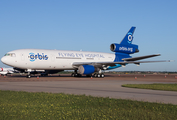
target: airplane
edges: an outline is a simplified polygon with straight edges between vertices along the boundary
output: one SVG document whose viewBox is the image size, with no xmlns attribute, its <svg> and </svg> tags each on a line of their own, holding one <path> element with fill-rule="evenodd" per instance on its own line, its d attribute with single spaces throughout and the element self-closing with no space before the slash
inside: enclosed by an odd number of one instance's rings
<svg viewBox="0 0 177 120">
<path fill-rule="evenodd" d="M 83 75 L 89 76 L 100 77 L 104 77 L 104 71 L 126 66 L 126 65 L 131 64 L 141 65 L 139 64 L 142 63 L 163 62 L 171 62 L 169 61 L 164 60 L 158 61 L 140 61 L 140 60 L 157 56 L 160 56 L 160 54 L 156 54 L 137 57 L 131 57 L 130 54 L 138 53 L 139 52 L 138 45 L 132 44 L 133 39 L 133 35 L 136 27 L 131 27 L 130 29 L 120 43 L 120 44 L 116 43 L 112 43 L 110 46 L 110 50 L 115 53 L 112 53 L 92 52 L 76 51 L 55 50 L 37 49 L 22 49 L 11 51 L 6 54 L 1 59 L 2 62 L 7 65 L 12 67 L 16 70 L 23 72 L 25 71 L 28 73 L 27 78 L 31 78 L 31 73 L 37 70 L 43 70 L 46 72 L 43 74 L 47 75 L 50 73 L 55 73 L 66 70 L 74 70 L 74 73 L 72 73 L 73 78 L 74 77 L 79 77 Z"/>
<path fill-rule="evenodd" d="M 7 76 L 8 74 L 19 73 L 21 74 L 19 75 L 26 73 L 26 72 L 27 71 L 16 68 L 2 68 L 1 66 L 0 71 L 0 75 L 2 75 Z M 43 76 L 47 75 L 45 74 L 48 73 L 49 74 L 50 73 L 51 74 L 53 73 L 48 71 L 42 70 L 34 70 L 30 72 L 32 73 L 30 74 L 39 74 L 39 73 Z M 58 71 L 57 70 L 57 72 L 58 72 Z M 46 72 L 46 73 L 45 73 L 45 72 Z"/>
<path fill-rule="evenodd" d="M 6 76 L 8 74 L 17 73 L 15 72 L 17 71 L 12 68 L 0 68 L 0 75 L 2 75 Z"/>
</svg>

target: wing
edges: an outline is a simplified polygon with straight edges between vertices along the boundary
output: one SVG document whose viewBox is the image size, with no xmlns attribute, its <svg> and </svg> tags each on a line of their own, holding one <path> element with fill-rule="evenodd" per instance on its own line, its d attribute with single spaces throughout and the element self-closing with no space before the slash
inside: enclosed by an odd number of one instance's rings
<svg viewBox="0 0 177 120">
<path fill-rule="evenodd" d="M 146 63 L 161 62 L 170 62 L 170 60 L 153 61 L 137 61 L 140 60 L 153 57 L 158 56 L 160 56 L 160 54 L 155 54 L 153 55 L 142 56 L 138 57 L 128 58 L 121 59 L 124 61 L 112 62 L 75 62 L 71 65 L 73 65 L 73 67 L 77 68 L 81 65 L 92 65 L 96 67 L 102 68 L 106 67 L 106 68 L 110 66 L 117 66 L 115 65 L 119 64 L 123 66 L 125 66 L 127 64 L 135 64 L 140 65 L 140 63 Z"/>
</svg>

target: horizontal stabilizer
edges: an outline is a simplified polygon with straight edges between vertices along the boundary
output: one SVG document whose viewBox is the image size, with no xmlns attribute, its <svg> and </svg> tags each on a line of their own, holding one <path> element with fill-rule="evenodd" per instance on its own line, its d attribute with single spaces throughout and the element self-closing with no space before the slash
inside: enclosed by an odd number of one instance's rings
<svg viewBox="0 0 177 120">
<path fill-rule="evenodd" d="M 152 55 L 149 55 L 137 57 L 129 58 L 125 58 L 121 60 L 125 61 L 135 61 L 149 58 L 153 57 L 160 56 L 160 54 L 156 54 Z"/>
</svg>

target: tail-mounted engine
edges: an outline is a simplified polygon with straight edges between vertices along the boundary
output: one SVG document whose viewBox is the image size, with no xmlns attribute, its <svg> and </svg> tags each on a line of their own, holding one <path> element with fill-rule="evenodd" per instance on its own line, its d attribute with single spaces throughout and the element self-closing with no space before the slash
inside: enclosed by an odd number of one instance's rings
<svg viewBox="0 0 177 120">
<path fill-rule="evenodd" d="M 138 47 L 138 45 L 130 44 L 131 45 L 126 45 L 113 43 L 113 44 L 110 45 L 110 50 L 114 52 L 118 52 L 122 53 L 131 54 L 139 52 Z"/>
<path fill-rule="evenodd" d="M 110 50 L 114 52 L 118 52 L 122 53 L 131 54 L 138 52 L 139 52 L 138 47 L 138 45 L 132 44 L 133 38 L 134 38 L 133 35 L 136 27 L 131 27 L 129 31 L 127 33 L 123 39 L 120 43 L 121 44 L 114 43 L 110 45 Z"/>
</svg>

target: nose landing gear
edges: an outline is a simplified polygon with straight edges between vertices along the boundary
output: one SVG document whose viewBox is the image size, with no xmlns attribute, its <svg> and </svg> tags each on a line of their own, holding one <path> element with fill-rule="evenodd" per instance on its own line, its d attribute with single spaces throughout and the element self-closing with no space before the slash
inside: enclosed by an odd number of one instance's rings
<svg viewBox="0 0 177 120">
<path fill-rule="evenodd" d="M 27 70 L 28 74 L 26 77 L 29 78 L 31 78 L 31 69 L 29 69 Z"/>
</svg>

